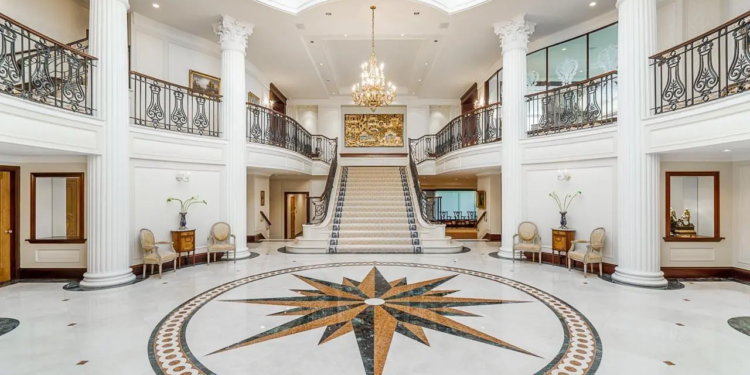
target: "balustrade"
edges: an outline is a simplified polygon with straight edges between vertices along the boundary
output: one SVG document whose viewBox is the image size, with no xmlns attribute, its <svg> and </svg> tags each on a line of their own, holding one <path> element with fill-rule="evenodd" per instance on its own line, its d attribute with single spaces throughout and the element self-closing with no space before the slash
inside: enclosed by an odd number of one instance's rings
<svg viewBox="0 0 750 375">
<path fill-rule="evenodd" d="M 97 59 L 85 53 L 88 43 L 83 41 L 74 42 L 73 47 L 59 42 L 23 25 L 0 13 L 0 92 L 5 94 L 91 116 L 94 111 L 92 104 L 92 75 Z"/>
<path fill-rule="evenodd" d="M 527 123 L 527 133 L 529 137 L 589 128 L 615 123 L 617 119 L 617 72 L 613 71 L 584 81 L 575 83 L 558 88 L 526 96 L 528 122 Z"/>
<path fill-rule="evenodd" d="M 319 197 L 310 197 L 310 212 L 311 212 L 309 224 L 314 225 L 321 224 L 326 218 L 330 202 L 332 198 L 332 192 L 338 165 L 338 160 L 337 143 L 334 143 L 332 148 L 329 172 L 323 194 Z"/>
<path fill-rule="evenodd" d="M 655 55 L 650 58 L 654 73 L 654 113 L 659 114 L 674 111 L 741 93 L 750 89 L 750 11 L 724 24 L 684 43 Z"/>
<path fill-rule="evenodd" d="M 130 87 L 132 92 L 131 101 L 130 116 L 133 124 L 154 128 L 192 134 L 216 137 L 220 137 L 219 121 L 221 98 L 202 94 L 187 87 L 171 83 L 135 72 L 130 72 Z"/>
</svg>

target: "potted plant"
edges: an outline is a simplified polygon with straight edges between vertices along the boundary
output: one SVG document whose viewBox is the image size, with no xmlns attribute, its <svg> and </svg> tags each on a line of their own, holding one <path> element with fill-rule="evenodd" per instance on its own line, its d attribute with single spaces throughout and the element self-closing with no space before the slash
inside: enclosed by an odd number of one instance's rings
<svg viewBox="0 0 750 375">
<path fill-rule="evenodd" d="M 558 206 L 561 217 L 560 222 L 560 229 L 567 229 L 567 221 L 566 216 L 568 208 L 576 196 L 582 194 L 579 190 L 575 194 L 571 195 L 572 194 L 567 194 L 563 200 L 560 199 L 558 195 L 554 192 L 550 193 L 549 196 L 554 199 Z"/>
<path fill-rule="evenodd" d="M 183 200 L 177 198 L 169 197 L 167 200 L 167 202 L 177 201 L 180 202 L 181 206 L 179 214 L 180 216 L 180 225 L 179 230 L 183 230 L 187 229 L 186 226 L 186 217 L 188 210 L 192 205 L 197 203 L 200 204 L 207 204 L 206 200 L 200 200 L 199 196 L 195 196 L 183 201 Z"/>
</svg>

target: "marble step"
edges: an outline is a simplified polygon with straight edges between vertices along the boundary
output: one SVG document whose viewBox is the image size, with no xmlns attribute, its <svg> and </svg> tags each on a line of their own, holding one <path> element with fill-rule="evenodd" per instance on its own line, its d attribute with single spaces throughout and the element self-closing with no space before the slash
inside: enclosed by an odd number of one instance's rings
<svg viewBox="0 0 750 375">
<path fill-rule="evenodd" d="M 336 210 L 341 212 L 348 213 L 371 212 L 375 213 L 386 212 L 397 212 L 405 214 L 407 212 L 406 207 L 404 202 L 402 201 L 400 205 L 385 204 L 378 206 L 351 205 L 349 205 L 345 200 L 344 202 L 343 206 L 337 207 Z"/>
<path fill-rule="evenodd" d="M 406 211 L 342 211 L 340 216 L 342 219 L 351 218 L 402 218 L 406 219 L 407 215 Z"/>
<path fill-rule="evenodd" d="M 371 199 L 367 200 L 363 199 L 353 200 L 345 200 L 345 208 L 353 207 L 357 207 L 359 209 L 366 209 L 369 207 L 389 207 L 394 206 L 403 208 L 405 205 L 403 194 L 400 196 L 393 196 L 394 199 L 386 199 L 382 198 L 378 199 Z"/>
<path fill-rule="evenodd" d="M 364 245 L 341 245 L 335 247 L 337 253 L 405 253 L 403 254 L 415 253 L 413 245 L 382 245 L 378 246 Z"/>
<path fill-rule="evenodd" d="M 406 231 L 410 233 L 409 228 L 409 224 L 405 223 L 356 223 L 346 222 L 338 225 L 340 233 L 349 232 L 375 232 L 379 233 L 386 232 L 399 232 Z"/>
<path fill-rule="evenodd" d="M 409 246 L 413 245 L 413 240 L 409 238 L 385 237 L 387 238 L 341 238 L 337 239 L 338 243 L 337 247 L 338 246 L 359 245 L 366 245 L 373 246 L 377 247 L 387 245 L 402 245 Z"/>
<path fill-rule="evenodd" d="M 341 225 L 350 224 L 358 224 L 362 225 L 373 224 L 395 224 L 409 227 L 408 218 L 404 215 L 401 217 L 341 217 Z"/>
<path fill-rule="evenodd" d="M 401 238 L 412 238 L 412 232 L 406 229 L 402 226 L 394 226 L 385 230 L 379 230 L 374 228 L 370 225 L 366 226 L 361 226 L 364 228 L 357 228 L 363 230 L 342 230 L 338 232 L 338 238 L 342 239 L 345 238 L 380 238 L 384 237 Z"/>
<path fill-rule="evenodd" d="M 362 202 L 394 202 L 398 201 L 400 204 L 404 204 L 404 193 L 402 192 L 388 194 L 380 193 L 377 196 L 361 194 L 351 194 L 347 193 L 345 196 L 345 200 L 347 204 L 357 202 L 357 203 Z"/>
</svg>

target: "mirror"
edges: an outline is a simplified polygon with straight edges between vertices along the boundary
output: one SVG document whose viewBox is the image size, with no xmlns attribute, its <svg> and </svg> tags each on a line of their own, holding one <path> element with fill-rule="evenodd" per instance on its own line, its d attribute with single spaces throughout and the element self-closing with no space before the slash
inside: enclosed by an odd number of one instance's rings
<svg viewBox="0 0 750 375">
<path fill-rule="evenodd" d="M 84 243 L 84 198 L 83 173 L 31 173 L 31 207 L 30 211 L 31 221 L 29 242 L 34 243 Z"/>
<path fill-rule="evenodd" d="M 719 172 L 667 172 L 666 179 L 666 221 L 667 225 L 665 241 L 718 241 L 722 239 L 719 235 Z"/>
</svg>

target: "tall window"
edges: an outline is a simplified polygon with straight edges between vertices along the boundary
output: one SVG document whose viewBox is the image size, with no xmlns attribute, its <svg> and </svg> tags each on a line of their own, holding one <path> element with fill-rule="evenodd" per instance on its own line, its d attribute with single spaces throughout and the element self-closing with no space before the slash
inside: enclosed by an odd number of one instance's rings
<svg viewBox="0 0 750 375">
<path fill-rule="evenodd" d="M 476 191 L 443 190 L 435 191 L 435 196 L 442 197 L 442 211 L 447 211 L 449 215 L 453 215 L 455 211 L 461 211 L 465 216 L 468 211 L 476 211 Z"/>
</svg>

